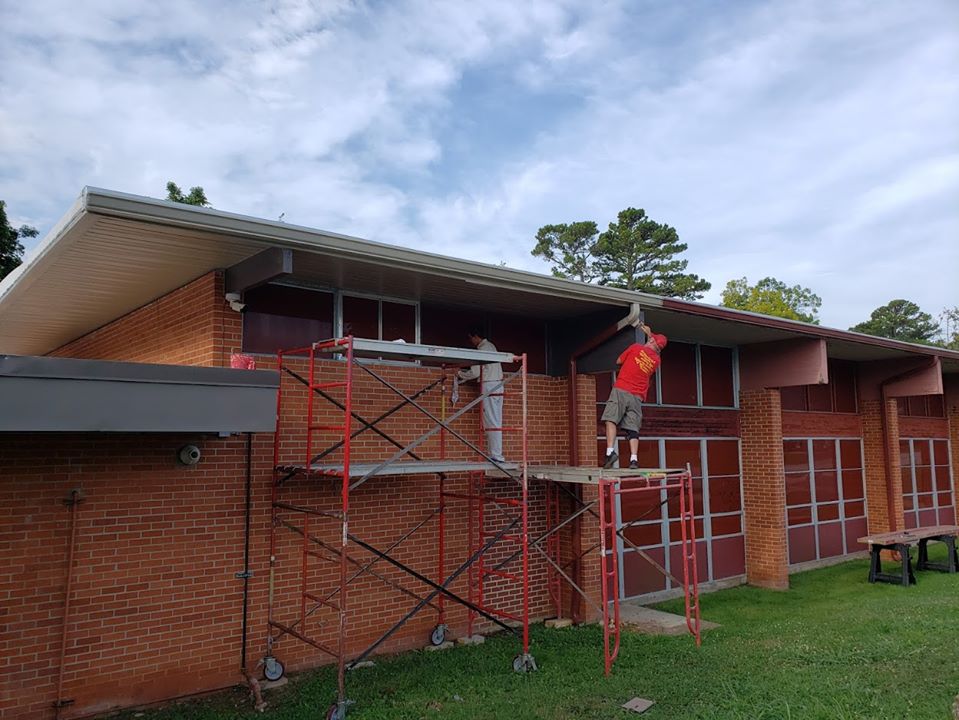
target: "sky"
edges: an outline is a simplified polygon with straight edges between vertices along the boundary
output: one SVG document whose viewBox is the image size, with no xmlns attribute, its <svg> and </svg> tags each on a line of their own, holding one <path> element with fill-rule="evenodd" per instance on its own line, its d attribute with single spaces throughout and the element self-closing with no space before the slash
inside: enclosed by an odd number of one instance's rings
<svg viewBox="0 0 959 720">
<path fill-rule="evenodd" d="M 625 207 L 643 208 L 652 219 L 674 226 L 687 246 L 688 269 L 714 284 L 703 300 L 717 305 L 729 279 L 771 277 L 810 288 L 822 297 L 821 324 L 842 329 L 866 319 L 873 309 L 903 296 L 933 315 L 959 303 L 959 4 L 953 0 L 643 1 L 516 0 L 348 2 L 344 1 L 138 0 L 0 2 L 0 192 L 12 225 L 29 224 L 46 233 L 88 185 L 163 199 L 167 181 L 203 188 L 215 208 L 459 257 L 545 273 L 549 266 L 530 255 L 539 226 L 593 219 L 603 229 Z"/>
</svg>

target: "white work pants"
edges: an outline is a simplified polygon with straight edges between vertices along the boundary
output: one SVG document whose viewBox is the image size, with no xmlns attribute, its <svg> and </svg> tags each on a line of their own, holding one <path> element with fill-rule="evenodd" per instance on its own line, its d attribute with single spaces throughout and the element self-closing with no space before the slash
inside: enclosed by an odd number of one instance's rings
<svg viewBox="0 0 959 720">
<path fill-rule="evenodd" d="M 483 422 L 484 428 L 501 428 L 503 424 L 503 394 L 497 394 L 483 398 L 482 402 L 483 408 Z M 486 430 L 487 453 L 494 458 L 503 458 L 502 430 Z M 503 393 L 503 381 L 496 381 L 484 381 L 481 386 L 483 393 Z"/>
</svg>

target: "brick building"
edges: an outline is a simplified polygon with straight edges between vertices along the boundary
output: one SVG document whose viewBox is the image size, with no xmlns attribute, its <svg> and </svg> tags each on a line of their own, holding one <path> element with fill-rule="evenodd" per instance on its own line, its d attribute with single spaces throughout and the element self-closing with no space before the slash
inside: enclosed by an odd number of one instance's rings
<svg viewBox="0 0 959 720">
<path fill-rule="evenodd" d="M 273 435 L 255 409 L 235 409 L 229 403 L 278 384 L 274 350 L 343 335 L 443 346 L 464 346 L 467 326 L 480 324 L 500 350 L 528 356 L 529 461 L 544 465 L 596 465 L 602 450 L 597 421 L 618 351 L 634 338 L 630 327 L 615 331 L 638 305 L 649 325 L 671 338 L 646 408 L 640 447 L 641 466 L 693 468 L 700 582 L 707 588 L 745 582 L 786 590 L 790 571 L 859 553 L 856 539 L 869 532 L 957 521 L 954 478 L 959 470 L 959 353 L 692 303 L 571 282 L 231 214 L 88 188 L 28 262 L 0 283 L 0 353 L 51 362 L 32 375 L 12 357 L 0 361 L 0 397 L 12 398 L 14 383 L 37 382 L 32 401 L 0 408 L 0 613 L 0 643 L 9 665 L 0 682 L 0 717 L 77 717 L 236 684 L 266 653 Z M 436 486 L 415 475 L 370 481 L 354 495 L 350 521 L 356 532 L 385 547 L 433 511 Z M 357 651 L 405 613 L 410 603 L 391 568 L 360 579 L 347 651 Z M 630 542 L 668 570 L 678 564 L 678 516 L 670 503 L 636 500 L 619 508 Z M 634 548 L 618 543 L 619 597 L 651 600 L 677 591 Z M 424 530 L 395 550 L 397 559 L 425 575 L 435 575 L 437 540 Z M 385 361 L 371 365 L 407 394 L 431 382 L 436 370 L 423 364 Z M 436 616 L 421 612 L 377 649 L 386 653 L 424 645 Z M 292 389 L 283 413 L 282 451 L 296 454 L 305 445 L 292 420 L 303 415 L 307 391 Z M 544 562 L 531 555 L 531 615 L 538 619 L 554 614 Z M 322 653 L 287 636 L 275 649 L 289 670 L 328 661 Z M 366 416 L 378 416 L 394 404 L 372 378 L 361 378 L 353 391 Z M 466 508 L 452 499 L 446 517 L 450 557 L 466 553 Z M 530 482 L 530 532 L 538 533 L 546 524 L 545 484 Z M 336 489 L 319 481 L 290 487 L 294 498 L 315 504 L 330 501 Z M 423 418 L 397 413 L 384 427 L 402 441 L 423 432 Z M 392 448 L 365 434 L 355 442 L 356 457 L 380 461 Z M 599 577 L 593 552 L 578 571 L 581 584 L 598 596 Z M 285 570 L 275 577 L 278 596 L 297 596 L 298 573 Z M 594 527 L 587 524 L 562 538 L 564 550 L 589 544 Z M 466 610 L 452 606 L 446 619 L 454 636 L 465 632 Z M 226 370 L 237 353 L 256 358 L 257 371 Z M 460 425 L 464 437 L 482 443 L 475 412 Z M 177 452 L 193 444 L 203 453 L 197 464 L 182 464 Z M 318 364 L 323 377 L 335 378 L 343 362 L 332 358 Z M 590 613 L 566 594 L 562 610 L 583 619 Z M 420 402 L 433 413 L 444 413 L 442 398 L 428 392 Z M 70 378 L 93 392 L 84 397 L 62 391 Z M 298 540 L 289 536 L 274 551 L 294 554 Z M 453 474 L 448 487 L 465 493 L 466 477 Z M 507 459 L 521 452 L 515 438 L 506 436 Z M 507 419 L 520 413 L 516 398 L 507 398 Z M 293 357 L 289 367 L 306 374 L 306 360 Z M 437 452 L 439 438 L 422 445 L 424 456 Z M 332 629 L 317 625 L 315 634 L 332 641 Z M 104 391 L 119 373 L 128 384 Z M 131 362 L 151 368 L 127 376 Z M 171 385 L 167 372 L 190 372 Z M 499 602 L 519 602 L 503 589 Z M 201 395 L 200 387 L 229 395 Z"/>
</svg>

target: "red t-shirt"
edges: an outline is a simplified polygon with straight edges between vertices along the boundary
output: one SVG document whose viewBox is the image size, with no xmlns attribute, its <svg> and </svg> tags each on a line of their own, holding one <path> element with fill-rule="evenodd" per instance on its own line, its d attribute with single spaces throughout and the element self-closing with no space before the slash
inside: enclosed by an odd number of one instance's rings
<svg viewBox="0 0 959 720">
<path fill-rule="evenodd" d="M 635 342 L 623 352 L 617 362 L 621 366 L 614 386 L 639 397 L 645 402 L 651 377 L 661 363 L 660 355 L 645 346 Z"/>
</svg>

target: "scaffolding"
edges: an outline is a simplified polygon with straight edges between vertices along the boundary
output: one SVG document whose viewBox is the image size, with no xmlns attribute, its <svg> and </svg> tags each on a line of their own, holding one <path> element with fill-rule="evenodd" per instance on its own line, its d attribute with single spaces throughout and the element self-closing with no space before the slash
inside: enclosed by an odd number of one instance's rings
<svg viewBox="0 0 959 720">
<path fill-rule="evenodd" d="M 690 468 L 680 469 L 637 469 L 615 470 L 558 466 L 530 468 L 531 477 L 547 480 L 547 531 L 529 544 L 546 558 L 548 565 L 547 587 L 557 617 L 563 616 L 563 587 L 568 587 L 575 598 L 589 604 L 601 618 L 603 630 L 604 672 L 608 676 L 619 653 L 622 627 L 620 609 L 618 540 L 640 555 L 654 568 L 682 588 L 687 628 L 698 646 L 702 643 L 698 580 L 693 482 Z M 678 501 L 679 511 L 682 578 L 678 578 L 627 537 L 626 531 L 646 519 L 650 513 L 673 501 Z M 599 539 L 584 549 L 573 542 L 571 557 L 563 563 L 559 531 L 571 525 L 577 535 L 583 518 L 588 515 L 596 519 Z M 597 604 L 578 580 L 579 572 L 570 570 L 596 549 L 600 551 L 600 576 L 601 604 Z M 642 516 L 625 523 L 619 518 L 620 498 L 635 494 L 657 494 L 660 501 Z M 596 499 L 584 500 L 581 493 L 573 490 L 576 486 L 591 485 L 597 488 Z M 561 498 L 567 496 L 572 510 L 563 517 Z"/>
<path fill-rule="evenodd" d="M 452 602 L 466 608 L 467 633 L 472 637 L 480 620 L 515 634 L 521 646 L 511 665 L 519 673 L 538 669 L 529 649 L 529 554 L 536 551 L 547 564 L 547 590 L 558 618 L 563 616 L 564 587 L 593 607 L 603 622 L 605 672 L 608 676 L 619 652 L 621 632 L 617 538 L 684 589 L 687 628 L 699 645 L 701 641 L 692 478 L 689 470 L 613 470 L 560 466 L 529 466 L 527 413 L 527 360 L 525 355 L 362 339 L 347 336 L 277 353 L 280 376 L 274 442 L 271 508 L 267 649 L 263 662 L 266 679 L 280 679 L 285 669 L 275 653 L 279 641 L 288 635 L 330 657 L 337 664 L 337 697 L 326 714 L 327 719 L 344 720 L 347 711 L 346 672 L 364 660 L 424 609 L 436 614 L 429 641 L 436 646 L 447 642 L 447 605 Z M 431 474 L 436 480 L 435 507 L 385 548 L 357 534 L 350 524 L 351 494 L 376 477 Z M 624 534 L 643 517 L 621 524 L 618 499 L 632 493 L 659 493 L 660 506 L 678 499 L 682 549 L 682 580 L 675 578 Z M 375 578 L 410 600 L 410 609 L 359 651 L 347 647 L 350 624 L 349 586 L 361 578 Z M 500 462 L 490 455 L 483 441 L 473 442 L 452 424 L 483 402 L 494 396 L 519 398 L 519 423 L 484 428 L 480 412 L 480 438 L 489 430 L 513 434 L 521 457 L 515 462 Z M 449 372 L 468 365 L 486 366 L 492 363 L 517 364 L 519 369 L 505 374 L 500 387 L 483 391 L 447 416 Z M 416 392 L 404 392 L 363 359 L 414 361 L 438 373 Z M 430 522 L 435 526 L 437 554 L 434 578 L 397 558 L 400 547 Z M 399 401 L 373 419 L 367 419 L 356 410 L 355 382 L 364 375 Z M 290 531 L 299 547 L 296 589 L 278 593 L 278 534 Z M 314 481 L 330 478 L 336 497 L 333 505 L 320 508 L 292 501 L 286 496 L 296 480 Z M 290 429 L 284 411 L 303 412 L 303 404 L 286 406 L 291 382 L 306 390 L 303 455 L 290 460 Z M 465 558 L 451 559 L 447 541 L 449 504 L 454 500 L 467 503 L 467 534 Z M 547 529 L 536 538 L 529 537 L 529 479 L 545 480 Z M 413 410 L 427 428 L 414 439 L 403 443 L 383 430 L 384 422 L 406 407 Z M 393 447 L 390 456 L 374 462 L 355 462 L 353 440 L 368 431 Z M 595 518 L 600 538 L 584 550 L 576 545 L 565 564 L 560 532 L 567 528 L 578 538 L 585 517 Z M 579 567 L 586 555 L 599 549 L 601 601 L 598 605 L 584 588 Z M 310 633 L 307 620 L 318 614 L 336 629 L 333 643 Z M 336 567 L 332 590 L 317 591 L 317 562 Z M 382 562 L 429 589 L 417 592 L 376 568 Z M 496 605 L 497 593 L 486 592 L 491 581 L 520 601 L 520 610 Z M 450 475 L 466 476 L 465 492 L 450 489 Z M 439 413 L 427 408 L 424 397 L 439 392 Z M 584 500 L 580 489 L 588 484 L 597 487 L 595 499 Z M 337 439 L 321 448 L 314 438 L 322 432 Z M 469 459 L 448 457 L 453 441 Z M 452 585 L 465 574 L 466 593 L 453 591 Z M 429 458 L 421 446 L 432 438 L 438 439 Z M 323 539 L 321 528 L 334 533 L 335 540 Z M 563 496 L 571 510 L 563 514 Z M 305 374 L 294 370 L 306 362 Z"/>
<path fill-rule="evenodd" d="M 526 355 L 363 339 L 347 336 L 277 353 L 281 381 L 277 397 L 277 423 L 274 438 L 267 647 L 263 670 L 267 679 L 279 679 L 285 670 L 274 652 L 279 639 L 289 635 L 332 658 L 337 663 L 337 697 L 325 717 L 342 720 L 347 713 L 346 671 L 364 660 L 417 614 L 427 608 L 437 614 L 430 640 L 436 646 L 446 641 L 448 601 L 466 607 L 470 636 L 481 618 L 519 637 L 521 648 L 511 664 L 518 673 L 537 669 L 529 648 L 529 597 L 527 371 Z M 428 515 L 384 549 L 355 534 L 350 525 L 350 495 L 367 482 L 382 476 L 435 474 L 437 485 L 437 505 Z M 377 578 L 410 599 L 411 609 L 358 653 L 347 648 L 350 615 L 349 586 L 364 575 Z M 479 429 L 518 435 L 522 455 L 517 462 L 496 461 L 481 442 L 475 443 L 452 426 L 455 421 L 493 396 L 520 398 L 520 423 Z M 504 375 L 501 387 L 482 392 L 446 417 L 448 374 L 452 368 L 495 363 L 519 365 L 519 369 Z M 305 452 L 300 461 L 290 461 L 284 447 L 286 428 L 284 385 L 293 382 L 306 387 Z M 438 553 L 435 580 L 396 558 L 398 547 L 435 518 Z M 404 392 L 363 359 L 412 361 L 438 369 L 438 376 L 415 393 Z M 300 548 L 298 589 L 282 596 L 277 590 L 277 535 L 286 529 L 296 534 Z M 368 376 L 400 402 L 368 421 L 355 410 L 354 385 L 359 374 Z M 466 500 L 469 520 L 467 558 L 455 562 L 447 557 L 447 506 L 450 499 Z M 298 479 L 332 478 L 337 497 L 334 507 L 316 508 L 286 500 L 286 490 Z M 407 406 L 428 420 L 428 429 L 404 444 L 381 429 L 385 420 Z M 394 447 L 391 456 L 376 462 L 354 462 L 353 440 L 369 430 Z M 498 608 L 484 591 L 491 578 L 512 584 L 521 594 L 520 612 Z M 317 613 L 336 624 L 336 640 L 332 644 L 308 633 L 307 621 Z M 430 589 L 426 594 L 417 593 L 374 569 L 381 560 Z M 318 560 L 337 567 L 334 589 L 318 593 L 315 570 Z M 466 472 L 468 479 L 466 494 L 449 490 L 447 475 Z M 438 435 L 440 457 L 422 458 L 416 449 Z M 471 460 L 447 460 L 447 445 L 455 439 Z M 319 422 L 321 401 L 330 405 L 343 421 Z M 428 410 L 421 398 L 439 390 L 441 412 Z M 314 436 L 321 431 L 338 439 L 318 452 Z M 306 377 L 291 368 L 290 356 L 306 356 Z M 450 586 L 466 572 L 467 597 L 454 592 Z M 319 526 L 335 529 L 336 542 L 322 539 Z M 323 379 L 318 361 L 340 358 L 342 362 L 326 362 L 321 369 L 333 379 Z M 291 594 L 295 601 L 294 607 L 282 607 Z M 340 462 L 324 463 L 336 452 Z M 354 556 L 359 550 L 367 556 L 363 561 Z M 495 546 L 503 557 L 491 555 Z"/>
</svg>

